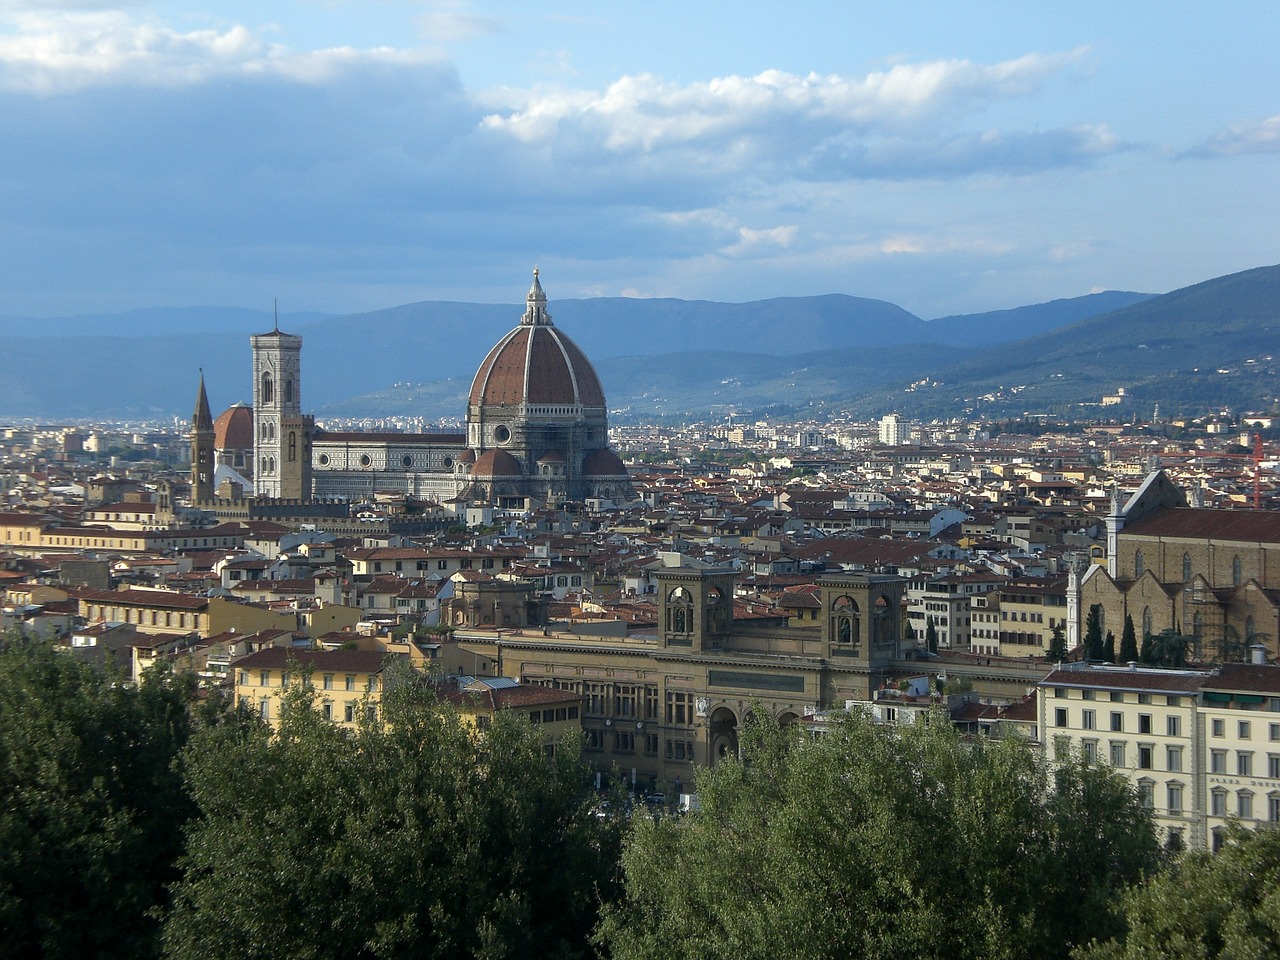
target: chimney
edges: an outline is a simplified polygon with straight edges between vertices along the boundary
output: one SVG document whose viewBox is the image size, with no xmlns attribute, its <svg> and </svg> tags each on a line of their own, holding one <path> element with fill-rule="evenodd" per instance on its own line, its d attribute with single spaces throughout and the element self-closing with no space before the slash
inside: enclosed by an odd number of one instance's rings
<svg viewBox="0 0 1280 960">
<path fill-rule="evenodd" d="M 1267 663 L 1267 649 L 1262 643 L 1256 643 L 1249 646 L 1250 656 L 1250 663 L 1256 665 L 1262 665 Z"/>
</svg>

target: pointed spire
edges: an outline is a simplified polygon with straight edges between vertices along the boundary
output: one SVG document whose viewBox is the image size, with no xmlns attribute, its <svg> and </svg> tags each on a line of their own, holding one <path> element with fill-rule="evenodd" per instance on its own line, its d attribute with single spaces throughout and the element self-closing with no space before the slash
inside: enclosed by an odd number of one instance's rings
<svg viewBox="0 0 1280 960">
<path fill-rule="evenodd" d="M 193 417 L 193 427 L 198 430 L 212 430 L 214 425 L 206 392 L 202 367 L 200 369 L 199 385 Z"/>
<path fill-rule="evenodd" d="M 535 266 L 533 273 L 533 280 L 526 299 L 526 311 L 521 320 L 521 325 L 532 326 L 552 326 L 552 319 L 546 308 L 547 299 L 539 280 L 539 269 Z"/>
</svg>

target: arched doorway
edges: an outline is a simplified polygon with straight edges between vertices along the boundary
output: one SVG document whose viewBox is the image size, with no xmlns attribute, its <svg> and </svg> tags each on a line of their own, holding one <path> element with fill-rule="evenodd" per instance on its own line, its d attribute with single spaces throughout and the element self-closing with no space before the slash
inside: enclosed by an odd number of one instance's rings
<svg viewBox="0 0 1280 960">
<path fill-rule="evenodd" d="M 738 720 L 733 711 L 726 707 L 718 707 L 709 716 L 710 760 L 712 765 L 730 757 L 738 757 Z"/>
</svg>

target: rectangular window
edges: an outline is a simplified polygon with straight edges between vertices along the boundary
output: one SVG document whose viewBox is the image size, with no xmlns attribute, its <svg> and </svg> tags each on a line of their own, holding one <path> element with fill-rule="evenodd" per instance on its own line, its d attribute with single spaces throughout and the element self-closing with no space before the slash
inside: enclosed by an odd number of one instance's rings
<svg viewBox="0 0 1280 960">
<path fill-rule="evenodd" d="M 356 677 L 353 675 L 346 675 L 345 680 L 345 690 L 349 692 L 355 691 Z"/>
<path fill-rule="evenodd" d="M 1082 744 L 1082 749 L 1083 755 L 1086 761 L 1092 763 L 1096 763 L 1098 758 L 1097 742 L 1092 740 L 1085 740 Z"/>
<path fill-rule="evenodd" d="M 266 699 L 260 700 L 259 709 L 260 717 L 263 719 L 269 719 L 269 707 L 270 701 Z"/>
<path fill-rule="evenodd" d="M 1110 761 L 1113 767 L 1124 767 L 1126 758 L 1125 755 L 1125 744 L 1122 742 L 1112 742 L 1110 745 Z"/>
<path fill-rule="evenodd" d="M 608 703 L 610 688 L 609 684 L 589 682 L 584 684 L 584 691 L 586 696 L 585 711 L 587 716 L 605 716 L 608 708 Z"/>
<path fill-rule="evenodd" d="M 1111 732 L 1122 732 L 1124 729 L 1123 714 L 1119 712 L 1111 712 Z"/>
<path fill-rule="evenodd" d="M 329 690 L 333 689 L 334 674 L 323 674 L 322 689 Z"/>
<path fill-rule="evenodd" d="M 623 685 L 618 685 L 614 687 L 615 716 L 629 718 L 637 716 L 638 701 L 637 688 L 633 686 Z"/>
<path fill-rule="evenodd" d="M 644 691 L 645 703 L 645 719 L 650 720 L 657 720 L 659 716 L 658 686 L 646 686 Z"/>
<path fill-rule="evenodd" d="M 1167 769 L 1172 772 L 1181 772 L 1182 768 L 1182 747 L 1169 746 L 1166 751 Z"/>
<path fill-rule="evenodd" d="M 1150 694 L 1140 693 L 1137 698 L 1139 704 L 1149 704 L 1152 702 Z"/>
<path fill-rule="evenodd" d="M 1138 750 L 1138 764 L 1139 768 L 1149 770 L 1153 768 L 1153 747 L 1150 745 L 1139 745 Z"/>
<path fill-rule="evenodd" d="M 1054 696 L 1056 698 L 1067 698 L 1067 689 L 1058 687 L 1060 688 L 1053 688 Z"/>
<path fill-rule="evenodd" d="M 1180 815 L 1182 812 L 1182 785 L 1170 784 L 1167 788 L 1167 800 L 1168 810 L 1171 815 Z"/>
<path fill-rule="evenodd" d="M 585 749 L 593 751 L 599 751 L 604 749 L 604 740 L 603 731 L 596 729 L 590 729 L 586 731 L 585 744 Z"/>
<path fill-rule="evenodd" d="M 666 699 L 666 720 L 667 724 L 684 725 L 692 725 L 694 721 L 694 695 L 690 692 L 668 691 Z"/>
<path fill-rule="evenodd" d="M 1210 772 L 1217 774 L 1226 774 L 1226 750 L 1212 750 L 1210 757 Z"/>
<path fill-rule="evenodd" d="M 270 686 L 270 672 L 266 670 L 261 670 L 260 675 L 259 686 Z"/>
<path fill-rule="evenodd" d="M 644 740 L 644 754 L 651 756 L 657 756 L 659 745 L 659 738 L 657 734 L 646 734 Z"/>
<path fill-rule="evenodd" d="M 1149 781 L 1141 781 L 1138 785 L 1138 793 L 1140 805 L 1145 809 L 1152 809 L 1154 806 L 1154 785 Z"/>
<path fill-rule="evenodd" d="M 1138 733 L 1149 736 L 1152 732 L 1152 716 L 1149 714 L 1140 714 L 1138 718 Z"/>
<path fill-rule="evenodd" d="M 1116 691 L 1112 691 L 1109 698 L 1111 702 L 1124 702 L 1124 693 Z"/>
<path fill-rule="evenodd" d="M 1238 739 L 1247 740 L 1251 738 L 1251 726 L 1250 721 L 1242 720 L 1238 722 Z"/>
<path fill-rule="evenodd" d="M 1271 723 L 1269 726 L 1269 739 L 1274 742 L 1280 742 L 1280 723 Z"/>
<path fill-rule="evenodd" d="M 1213 737 L 1223 737 L 1225 734 L 1225 721 L 1220 718 L 1214 718 L 1211 722 L 1211 733 Z"/>
<path fill-rule="evenodd" d="M 1092 690 L 1086 689 L 1081 691 L 1081 695 L 1082 699 L 1087 700 L 1094 700 L 1094 691 Z"/>
<path fill-rule="evenodd" d="M 1211 796 L 1211 815 L 1218 817 L 1226 817 L 1226 792 L 1223 790 L 1214 790 Z"/>
<path fill-rule="evenodd" d="M 1088 730 L 1096 729 L 1096 720 L 1095 711 L 1091 709 L 1082 710 L 1082 728 Z"/>
<path fill-rule="evenodd" d="M 1236 756 L 1237 766 L 1237 776 L 1252 776 L 1252 752 L 1238 751 Z"/>
<path fill-rule="evenodd" d="M 1268 777 L 1272 779 L 1280 779 L 1280 755 L 1268 754 Z"/>
<path fill-rule="evenodd" d="M 355 722 L 356 704 L 349 702 L 344 705 L 344 721 L 347 723 L 351 723 Z"/>
<path fill-rule="evenodd" d="M 1253 815 L 1253 794 L 1246 792 L 1242 792 L 1237 795 L 1237 815 L 1242 819 L 1252 819 Z"/>
<path fill-rule="evenodd" d="M 333 718 L 333 704 L 327 701 L 322 704 L 322 715 L 325 720 L 331 721 Z"/>
<path fill-rule="evenodd" d="M 1166 731 L 1168 736 L 1172 737 L 1176 737 L 1180 736 L 1180 717 L 1173 715 L 1166 716 Z"/>
<path fill-rule="evenodd" d="M 1167 706 L 1176 707 L 1181 706 L 1182 696 L 1174 695 L 1170 695 L 1166 697 Z"/>
</svg>

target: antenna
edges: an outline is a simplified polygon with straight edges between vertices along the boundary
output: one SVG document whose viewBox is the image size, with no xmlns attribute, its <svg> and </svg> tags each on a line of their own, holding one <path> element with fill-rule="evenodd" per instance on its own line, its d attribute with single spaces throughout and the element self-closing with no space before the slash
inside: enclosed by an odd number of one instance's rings
<svg viewBox="0 0 1280 960">
<path fill-rule="evenodd" d="M 278 318 L 278 299 L 273 297 L 273 332 L 279 333 Z"/>
</svg>

